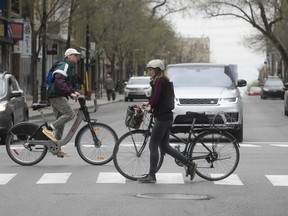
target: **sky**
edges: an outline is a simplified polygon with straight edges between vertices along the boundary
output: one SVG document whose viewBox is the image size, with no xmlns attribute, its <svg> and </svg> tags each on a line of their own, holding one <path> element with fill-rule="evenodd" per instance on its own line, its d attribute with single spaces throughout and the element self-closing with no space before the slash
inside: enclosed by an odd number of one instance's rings
<svg viewBox="0 0 288 216">
<path fill-rule="evenodd" d="M 238 79 L 245 79 L 248 84 L 258 79 L 258 70 L 263 64 L 265 60 L 264 54 L 260 53 L 256 53 L 243 45 L 244 36 L 252 33 L 256 31 L 254 28 L 247 23 L 239 19 L 233 19 L 227 20 L 212 18 L 212 19 L 197 17 L 199 18 L 190 18 L 174 17 L 172 21 L 171 21 L 175 31 L 183 37 L 210 37 L 210 47 L 211 53 L 210 58 L 212 63 L 234 64 L 238 64 Z"/>
</svg>

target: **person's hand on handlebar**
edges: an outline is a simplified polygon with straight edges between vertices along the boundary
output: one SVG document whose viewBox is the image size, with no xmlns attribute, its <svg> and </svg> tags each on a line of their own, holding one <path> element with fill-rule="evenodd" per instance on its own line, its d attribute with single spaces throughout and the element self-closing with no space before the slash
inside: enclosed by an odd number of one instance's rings
<svg viewBox="0 0 288 216">
<path fill-rule="evenodd" d="M 149 102 L 144 102 L 140 105 L 143 107 L 145 107 L 145 109 L 147 112 L 151 112 L 151 105 L 150 107 Z"/>
<path fill-rule="evenodd" d="M 77 101 L 78 97 L 79 95 L 80 97 L 80 93 L 75 91 L 75 92 L 70 94 L 70 96 L 73 100 Z"/>
</svg>

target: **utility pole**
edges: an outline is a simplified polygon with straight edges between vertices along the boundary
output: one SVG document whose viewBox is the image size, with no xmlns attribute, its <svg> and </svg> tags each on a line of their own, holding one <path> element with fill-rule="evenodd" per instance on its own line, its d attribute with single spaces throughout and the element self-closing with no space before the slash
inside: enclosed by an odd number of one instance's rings
<svg viewBox="0 0 288 216">
<path fill-rule="evenodd" d="M 89 11 L 87 8 L 87 16 L 86 33 L 86 60 L 85 69 L 84 84 L 85 82 L 84 90 L 86 98 L 86 99 L 90 100 L 91 98 L 91 93 L 89 89 L 87 89 L 89 85 L 89 57 L 90 45 L 90 36 L 89 19 Z"/>
<path fill-rule="evenodd" d="M 47 103 L 46 88 L 45 80 L 46 72 L 46 58 L 47 54 L 46 49 L 47 48 L 46 43 L 46 34 L 47 30 L 46 26 L 47 22 L 47 0 L 43 0 L 43 8 L 42 27 L 42 75 L 41 92 L 41 99 L 40 103 Z"/>
</svg>

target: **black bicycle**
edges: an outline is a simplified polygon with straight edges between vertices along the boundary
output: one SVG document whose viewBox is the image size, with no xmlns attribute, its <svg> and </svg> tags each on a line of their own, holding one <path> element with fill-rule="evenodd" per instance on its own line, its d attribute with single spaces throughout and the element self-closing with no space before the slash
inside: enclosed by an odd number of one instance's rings
<svg viewBox="0 0 288 216">
<path fill-rule="evenodd" d="M 195 123 L 198 118 L 209 118 L 205 113 L 186 112 L 186 116 L 187 120 L 190 119 L 190 128 L 187 138 L 182 138 L 171 131 L 170 130 L 171 141 L 174 137 L 174 140 L 180 143 L 175 148 L 197 164 L 196 174 L 205 179 L 211 181 L 215 181 L 225 179 L 233 173 L 237 167 L 240 159 L 239 144 L 233 136 L 225 130 L 229 125 L 229 120 L 226 119 L 230 117 L 222 113 L 214 114 L 210 121 L 212 126 L 198 133 L 198 129 L 194 127 Z M 148 127 L 145 129 L 141 129 L 131 130 L 131 128 L 139 128 L 139 122 L 141 122 L 141 115 L 144 117 L 144 122 L 147 117 L 147 113 L 145 111 L 140 115 L 135 112 L 131 114 L 131 107 L 129 107 L 127 113 L 125 121 L 126 126 L 128 126 L 129 131 L 119 138 L 115 146 L 113 153 L 113 161 L 116 168 L 121 175 L 128 179 L 135 180 L 142 178 L 145 174 L 149 173 L 150 158 L 149 143 L 151 134 L 151 130 L 153 127 L 153 115 L 150 115 L 150 120 L 148 116 L 148 123 L 143 125 Z M 158 149 L 160 157 L 158 162 L 157 171 L 159 170 L 163 162 L 164 156 L 159 147 Z M 176 165 L 183 166 L 181 162 L 175 159 Z M 220 120 L 222 121 L 222 127 L 217 123 L 217 128 L 215 122 Z M 180 150 L 181 143 L 184 144 L 184 149 Z M 137 116 L 135 119 L 133 115 Z"/>
<path fill-rule="evenodd" d="M 94 102 L 95 108 L 93 112 L 89 112 L 88 108 L 86 105 L 85 96 L 78 96 L 78 101 L 80 105 L 76 118 L 65 138 L 57 141 L 52 141 L 42 133 L 42 128 L 48 126 L 42 111 L 42 109 L 48 106 L 47 104 L 42 104 L 36 103 L 32 105 L 33 110 L 39 110 L 44 120 L 44 123 L 40 125 L 29 122 L 22 122 L 12 127 L 6 140 L 6 149 L 9 156 L 13 161 L 21 165 L 27 166 L 28 165 L 34 165 L 40 162 L 45 156 L 48 150 L 54 155 L 59 155 L 62 146 L 66 145 L 72 138 L 76 132 L 81 122 L 85 121 L 87 124 L 80 129 L 76 135 L 75 146 L 81 158 L 88 163 L 94 165 L 102 165 L 110 162 L 113 158 L 113 150 L 118 138 L 116 132 L 109 126 L 105 124 L 97 122 L 97 119 L 90 119 L 90 113 L 95 112 L 97 111 L 97 102 L 95 98 Z"/>
</svg>

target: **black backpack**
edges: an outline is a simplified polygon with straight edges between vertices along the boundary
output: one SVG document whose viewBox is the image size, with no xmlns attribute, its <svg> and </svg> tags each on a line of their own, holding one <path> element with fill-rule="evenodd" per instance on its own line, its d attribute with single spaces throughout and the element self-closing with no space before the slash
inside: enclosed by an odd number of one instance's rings
<svg viewBox="0 0 288 216">
<path fill-rule="evenodd" d="M 169 81 L 167 81 L 167 95 L 165 103 L 166 104 L 168 105 L 169 109 L 173 110 L 175 107 L 175 100 L 174 87 L 173 82 Z"/>
</svg>

